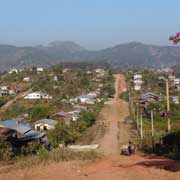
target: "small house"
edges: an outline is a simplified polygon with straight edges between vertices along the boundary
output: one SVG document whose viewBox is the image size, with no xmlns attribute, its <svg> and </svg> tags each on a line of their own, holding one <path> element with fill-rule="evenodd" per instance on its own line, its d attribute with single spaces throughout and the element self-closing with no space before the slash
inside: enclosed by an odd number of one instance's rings
<svg viewBox="0 0 180 180">
<path fill-rule="evenodd" d="M 142 79 L 142 75 L 140 74 L 135 74 L 133 77 L 134 80 Z"/>
<path fill-rule="evenodd" d="M 172 100 L 174 102 L 172 103 L 179 104 L 179 97 L 177 96 L 172 96 Z"/>
<path fill-rule="evenodd" d="M 36 71 L 39 73 L 44 71 L 44 68 L 42 67 L 38 67 L 37 66 Z"/>
<path fill-rule="evenodd" d="M 156 95 L 156 94 L 148 92 L 148 93 L 143 94 L 140 99 L 142 101 L 146 103 L 147 102 L 157 102 L 159 100 L 159 96 Z"/>
<path fill-rule="evenodd" d="M 71 120 L 71 115 L 66 112 L 62 111 L 58 112 L 53 115 L 52 114 L 52 118 L 54 118 L 58 120 L 69 121 Z"/>
<path fill-rule="evenodd" d="M 136 91 L 140 91 L 141 89 L 141 85 L 137 84 L 134 86 L 134 90 Z"/>
<path fill-rule="evenodd" d="M 30 82 L 30 77 L 26 77 L 22 79 L 24 80 L 22 81 L 26 82 Z"/>
<path fill-rule="evenodd" d="M 10 74 L 14 73 L 18 74 L 19 70 L 18 72 L 18 69 L 14 68 L 11 68 L 8 73 Z"/>
<path fill-rule="evenodd" d="M 33 100 L 36 99 L 52 99 L 52 95 L 51 97 L 49 94 L 41 92 L 32 92 L 34 93 L 30 93 L 23 98 L 26 99 Z"/>
<path fill-rule="evenodd" d="M 57 121 L 50 119 L 43 119 L 36 121 L 34 124 L 34 126 L 35 130 L 39 131 L 50 130 L 55 129 L 55 127 L 57 123 Z"/>
</svg>

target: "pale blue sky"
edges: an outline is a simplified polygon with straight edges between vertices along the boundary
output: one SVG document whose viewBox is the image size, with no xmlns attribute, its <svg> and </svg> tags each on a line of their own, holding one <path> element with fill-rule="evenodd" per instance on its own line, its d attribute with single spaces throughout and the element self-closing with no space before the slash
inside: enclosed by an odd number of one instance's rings
<svg viewBox="0 0 180 180">
<path fill-rule="evenodd" d="M 89 49 L 99 49 L 121 43 L 132 41 L 137 41 L 152 44 L 169 45 L 168 39 L 169 35 L 173 34 L 180 30 L 180 0 L 0 0 L 0 44 L 11 44 L 20 46 L 25 45 L 31 45 L 46 44 L 49 42 L 56 40 L 70 40 L 79 43 Z"/>
</svg>

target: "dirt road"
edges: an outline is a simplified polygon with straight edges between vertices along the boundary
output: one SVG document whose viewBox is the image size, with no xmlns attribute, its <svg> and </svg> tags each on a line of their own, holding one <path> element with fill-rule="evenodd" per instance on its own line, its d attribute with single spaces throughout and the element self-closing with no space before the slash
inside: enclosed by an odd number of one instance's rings
<svg viewBox="0 0 180 180">
<path fill-rule="evenodd" d="M 116 96 L 106 104 L 101 113 L 105 116 L 105 121 L 108 121 L 109 126 L 108 130 L 105 135 L 100 141 L 100 151 L 104 153 L 105 157 L 94 162 L 68 162 L 52 163 L 46 166 L 42 166 L 34 167 L 29 169 L 17 170 L 11 170 L 9 173 L 5 172 L 0 174 L 0 180 L 180 180 L 180 162 L 161 158 L 157 157 L 137 155 L 133 156 L 123 156 L 119 155 L 119 144 L 123 144 L 128 142 L 129 137 L 129 131 L 123 122 L 125 117 L 128 116 L 128 104 L 118 98 L 118 94 L 124 89 L 125 85 L 124 77 L 121 75 L 116 75 L 116 81 L 115 85 L 116 89 Z M 119 129 L 118 126 L 118 121 L 119 123 Z"/>
<path fill-rule="evenodd" d="M 1 113 L 8 109 L 13 103 L 14 102 L 19 99 L 22 98 L 28 94 L 32 91 L 32 89 L 28 89 L 27 91 L 20 93 L 12 99 L 5 104 L 0 108 L 0 113 Z"/>
<path fill-rule="evenodd" d="M 127 144 L 129 139 L 129 134 L 128 129 L 124 123 L 124 119 L 128 116 L 129 112 L 128 111 L 128 107 L 127 103 L 119 99 L 119 95 L 125 88 L 126 87 L 124 81 L 125 83 L 124 77 L 121 75 L 115 75 L 115 80 L 116 78 L 115 84 L 115 88 L 116 92 L 114 98 L 107 102 L 103 109 L 102 108 L 101 114 L 100 116 L 104 117 L 104 121 L 106 122 L 107 120 L 108 128 L 107 132 L 105 135 L 100 141 L 100 152 L 102 152 L 106 155 L 119 155 L 120 153 L 120 145 L 125 144 Z M 123 83 L 118 83 L 121 82 Z M 119 128 L 118 126 L 119 123 Z"/>
</svg>

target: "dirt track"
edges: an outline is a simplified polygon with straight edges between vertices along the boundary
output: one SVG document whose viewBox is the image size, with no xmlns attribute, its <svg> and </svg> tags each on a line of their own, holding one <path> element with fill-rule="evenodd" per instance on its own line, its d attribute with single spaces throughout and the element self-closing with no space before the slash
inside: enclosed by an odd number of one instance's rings
<svg viewBox="0 0 180 180">
<path fill-rule="evenodd" d="M 128 111 L 128 107 L 127 103 L 119 99 L 119 95 L 123 90 L 125 88 L 124 77 L 121 75 L 115 75 L 116 83 L 115 81 L 115 86 L 116 92 L 114 98 L 108 102 L 106 104 L 102 110 L 101 113 L 104 118 L 105 123 L 107 121 L 108 126 L 108 130 L 104 137 L 100 141 L 100 152 L 102 152 L 106 155 L 119 155 L 120 153 L 120 145 L 125 144 L 127 144 L 129 139 L 129 135 L 128 130 L 124 123 L 124 119 L 128 116 L 129 112 Z M 118 122 L 119 124 L 119 129 L 118 126 Z M 123 83 L 118 83 L 121 82 Z"/>
<path fill-rule="evenodd" d="M 123 76 L 116 75 L 116 93 L 115 98 L 108 102 L 104 108 L 101 113 L 105 116 L 105 120 L 109 122 L 109 129 L 106 134 L 102 139 L 100 145 L 101 143 L 100 151 L 104 152 L 106 156 L 103 158 L 94 162 L 69 162 L 53 163 L 47 166 L 40 166 L 29 169 L 19 170 L 14 170 L 8 173 L 0 174 L 0 180 L 157 180 L 180 180 L 180 162 L 156 157 L 141 156 L 137 155 L 129 157 L 130 156 L 119 156 L 119 148 L 118 143 L 123 144 L 127 142 L 129 138 L 129 134 L 128 129 L 123 123 L 124 119 L 128 114 L 128 104 L 124 102 L 118 98 L 118 91 L 122 91 L 125 85 Z M 118 121 L 121 123 L 118 130 L 117 126 Z M 119 133 L 119 141 L 117 137 Z M 119 87 L 119 81 L 121 85 Z"/>
</svg>

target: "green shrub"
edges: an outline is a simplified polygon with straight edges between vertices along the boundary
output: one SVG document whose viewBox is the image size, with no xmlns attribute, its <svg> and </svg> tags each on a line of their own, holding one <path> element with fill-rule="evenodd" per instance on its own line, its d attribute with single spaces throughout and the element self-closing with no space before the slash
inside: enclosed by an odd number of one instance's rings
<svg viewBox="0 0 180 180">
<path fill-rule="evenodd" d="M 129 96 L 128 91 L 124 92 L 119 95 L 119 98 L 123 100 L 128 102 L 129 100 Z"/>
</svg>

